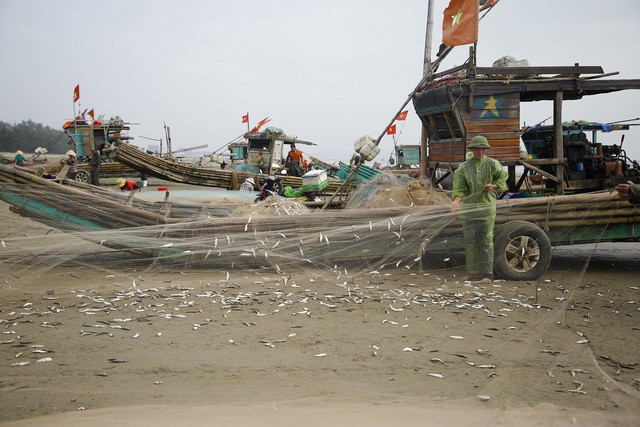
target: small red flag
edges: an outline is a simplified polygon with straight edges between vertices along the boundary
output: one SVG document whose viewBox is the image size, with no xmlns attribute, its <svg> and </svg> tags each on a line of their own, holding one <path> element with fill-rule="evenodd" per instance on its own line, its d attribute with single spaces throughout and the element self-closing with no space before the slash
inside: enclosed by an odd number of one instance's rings
<svg viewBox="0 0 640 427">
<path fill-rule="evenodd" d="M 243 125 L 244 123 L 248 123 L 248 121 L 249 117 L 247 113 L 246 115 L 242 116 L 242 121 Z"/>
<path fill-rule="evenodd" d="M 259 130 L 262 126 L 270 121 L 269 117 L 267 117 L 258 122 L 257 125 L 250 131 L 253 132 L 258 132 Z"/>
<path fill-rule="evenodd" d="M 92 109 L 87 113 L 91 118 L 93 120 L 95 119 L 94 114 L 94 109 Z"/>
<path fill-rule="evenodd" d="M 75 88 L 73 94 L 73 101 L 74 103 L 78 101 L 80 97 L 80 92 L 79 83 Z"/>
<path fill-rule="evenodd" d="M 396 134 L 396 124 L 393 124 L 387 131 L 387 135 L 391 135 Z"/>
<path fill-rule="evenodd" d="M 443 43 L 447 46 L 456 46 L 478 42 L 478 31 L 479 11 L 478 0 L 450 0 L 448 7 L 444 10 L 443 29 Z"/>
<path fill-rule="evenodd" d="M 398 114 L 396 120 L 400 121 L 404 121 L 406 119 L 408 112 L 408 110 L 405 110 Z"/>
</svg>

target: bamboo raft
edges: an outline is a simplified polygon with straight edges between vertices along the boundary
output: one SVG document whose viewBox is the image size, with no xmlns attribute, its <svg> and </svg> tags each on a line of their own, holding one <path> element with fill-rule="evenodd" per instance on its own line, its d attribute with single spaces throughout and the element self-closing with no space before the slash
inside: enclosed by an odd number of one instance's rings
<svg viewBox="0 0 640 427">
<path fill-rule="evenodd" d="M 256 183 L 262 178 L 268 176 L 264 174 L 253 174 L 231 170 L 216 169 L 191 166 L 174 162 L 148 154 L 122 142 L 112 148 L 109 155 L 115 160 L 147 175 L 162 179 L 167 181 L 237 190 L 246 178 L 253 177 Z M 290 186 L 295 189 L 304 185 L 301 177 L 281 176 L 283 186 Z M 331 179 L 326 191 L 332 193 L 340 188 L 341 182 L 337 180 Z"/>
</svg>

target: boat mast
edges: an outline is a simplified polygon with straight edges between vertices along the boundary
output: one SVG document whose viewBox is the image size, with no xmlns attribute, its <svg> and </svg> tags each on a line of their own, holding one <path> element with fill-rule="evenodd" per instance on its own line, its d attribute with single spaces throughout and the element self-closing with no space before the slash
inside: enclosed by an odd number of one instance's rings
<svg viewBox="0 0 640 427">
<path fill-rule="evenodd" d="M 423 78 L 432 72 L 431 58 L 433 25 L 433 0 L 428 0 L 427 21 L 425 43 L 424 61 L 423 68 Z M 421 176 L 426 177 L 427 175 L 427 130 L 425 124 L 422 122 L 420 160 L 420 166 Z"/>
</svg>

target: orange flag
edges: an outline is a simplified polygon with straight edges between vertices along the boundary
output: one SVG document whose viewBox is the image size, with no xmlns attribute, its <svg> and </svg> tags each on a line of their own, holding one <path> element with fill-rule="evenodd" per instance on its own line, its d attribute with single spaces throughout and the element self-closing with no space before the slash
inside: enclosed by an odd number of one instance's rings
<svg viewBox="0 0 640 427">
<path fill-rule="evenodd" d="M 444 10 L 443 31 L 443 43 L 447 46 L 455 46 L 468 44 L 477 42 L 478 38 L 479 5 L 478 0 L 451 0 L 448 7 Z"/>
<path fill-rule="evenodd" d="M 242 122 L 243 124 L 248 122 L 249 117 L 247 113 L 246 115 L 242 116 Z"/>
<path fill-rule="evenodd" d="M 401 121 L 407 120 L 406 119 L 408 112 L 408 110 L 405 110 L 398 114 L 396 120 Z"/>
<path fill-rule="evenodd" d="M 393 124 L 387 131 L 387 135 L 391 135 L 396 134 L 396 124 Z"/>
<path fill-rule="evenodd" d="M 269 117 L 267 117 L 258 122 L 257 125 L 250 131 L 253 132 L 258 132 L 259 130 L 262 126 L 270 121 Z"/>
<path fill-rule="evenodd" d="M 79 83 L 75 88 L 73 94 L 73 101 L 74 103 L 78 101 L 80 97 L 80 92 Z"/>
</svg>

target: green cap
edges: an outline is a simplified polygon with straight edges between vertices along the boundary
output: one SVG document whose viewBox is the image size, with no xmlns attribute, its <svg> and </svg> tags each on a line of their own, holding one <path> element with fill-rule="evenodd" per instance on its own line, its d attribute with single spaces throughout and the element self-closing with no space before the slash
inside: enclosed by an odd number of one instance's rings
<svg viewBox="0 0 640 427">
<path fill-rule="evenodd" d="M 491 148 L 486 137 L 479 135 L 474 137 L 473 137 L 470 143 L 467 147 L 468 148 Z"/>
</svg>

